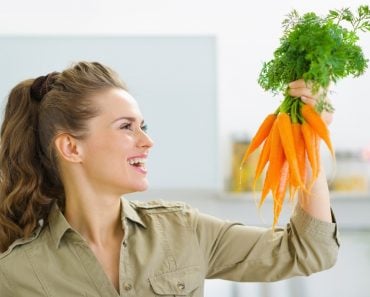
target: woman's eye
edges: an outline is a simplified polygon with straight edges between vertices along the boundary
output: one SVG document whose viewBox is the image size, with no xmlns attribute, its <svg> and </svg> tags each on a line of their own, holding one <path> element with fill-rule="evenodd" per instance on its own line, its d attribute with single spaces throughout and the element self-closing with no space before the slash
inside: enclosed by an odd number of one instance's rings
<svg viewBox="0 0 370 297">
<path fill-rule="evenodd" d="M 124 123 L 126 124 L 122 124 L 120 127 L 120 129 L 126 129 L 131 130 L 132 126 L 132 124 L 130 123 Z"/>
<path fill-rule="evenodd" d="M 121 131 L 122 130 L 124 129 L 133 131 L 134 130 L 133 125 L 132 123 L 124 123 L 126 124 L 122 124 L 120 127 Z M 147 125 L 143 125 L 139 128 L 143 131 L 146 132 L 147 130 Z"/>
<path fill-rule="evenodd" d="M 143 125 L 142 127 L 141 125 L 141 130 L 145 132 L 147 132 L 148 128 L 148 126 L 147 125 Z"/>
</svg>

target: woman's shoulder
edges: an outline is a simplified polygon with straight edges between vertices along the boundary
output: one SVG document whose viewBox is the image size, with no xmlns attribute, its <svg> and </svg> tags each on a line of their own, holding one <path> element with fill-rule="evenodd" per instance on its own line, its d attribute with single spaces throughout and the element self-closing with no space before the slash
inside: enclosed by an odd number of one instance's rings
<svg viewBox="0 0 370 297">
<path fill-rule="evenodd" d="M 163 210 L 165 209 L 171 211 L 175 211 L 187 209 L 191 209 L 191 208 L 187 203 L 180 201 L 166 201 L 161 199 L 157 199 L 155 200 L 143 201 L 133 200 L 129 201 L 129 204 L 134 208 L 138 210 L 142 210 L 153 211 L 162 209 Z"/>
<path fill-rule="evenodd" d="M 186 203 L 181 201 L 167 201 L 160 199 L 155 200 L 143 201 L 131 200 L 126 202 L 126 206 L 128 206 L 125 212 L 127 217 L 134 217 L 138 218 L 144 225 L 151 224 L 157 224 L 157 220 L 155 218 L 160 218 L 161 223 L 170 226 L 174 226 L 178 223 L 189 225 L 193 225 L 196 221 L 198 210 L 192 207 Z"/>
<path fill-rule="evenodd" d="M 10 245 L 6 251 L 0 253 L 0 268 L 8 265 L 15 266 L 25 260 L 24 257 L 25 252 L 39 246 L 43 244 L 47 244 L 45 241 L 45 235 L 47 227 L 41 226 L 36 230 L 35 230 L 29 238 L 20 238 L 16 240 Z"/>
</svg>

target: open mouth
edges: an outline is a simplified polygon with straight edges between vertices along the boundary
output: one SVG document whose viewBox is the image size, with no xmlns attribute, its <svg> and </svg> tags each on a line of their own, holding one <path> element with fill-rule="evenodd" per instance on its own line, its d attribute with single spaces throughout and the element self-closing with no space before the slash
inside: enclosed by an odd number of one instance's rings
<svg viewBox="0 0 370 297">
<path fill-rule="evenodd" d="M 145 167 L 146 159 L 144 158 L 132 158 L 128 160 L 128 163 L 132 166 L 139 170 L 140 172 L 145 173 L 147 172 L 146 165 Z"/>
</svg>

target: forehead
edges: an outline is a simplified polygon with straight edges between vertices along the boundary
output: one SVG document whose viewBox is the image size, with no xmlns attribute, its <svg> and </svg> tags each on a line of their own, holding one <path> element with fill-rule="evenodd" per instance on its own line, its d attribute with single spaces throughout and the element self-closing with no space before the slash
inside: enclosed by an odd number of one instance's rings
<svg viewBox="0 0 370 297">
<path fill-rule="evenodd" d="M 97 103 L 101 116 L 113 118 L 121 116 L 126 116 L 137 117 L 142 118 L 142 116 L 137 102 L 131 94 L 124 90 L 116 88 L 105 90 L 94 96 L 95 102 Z"/>
</svg>

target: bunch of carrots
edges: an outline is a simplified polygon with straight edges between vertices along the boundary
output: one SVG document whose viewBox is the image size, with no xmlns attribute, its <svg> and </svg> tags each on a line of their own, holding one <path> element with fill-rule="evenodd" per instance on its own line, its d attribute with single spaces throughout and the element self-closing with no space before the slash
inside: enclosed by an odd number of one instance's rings
<svg viewBox="0 0 370 297">
<path fill-rule="evenodd" d="M 262 145 L 262 149 L 259 156 L 254 177 L 254 185 L 267 165 L 267 169 L 263 185 L 259 206 L 261 206 L 270 191 L 272 194 L 274 203 L 273 207 L 274 213 L 273 226 L 275 226 L 282 209 L 284 199 L 288 190 L 289 190 L 291 200 L 298 190 L 305 191 L 309 191 L 311 186 L 317 177 L 320 169 L 320 154 L 319 143 L 321 139 L 325 142 L 334 158 L 334 152 L 327 126 L 313 106 L 304 103 L 298 98 L 287 96 L 276 112 L 268 115 L 264 120 L 253 138 L 243 158 L 241 168 L 252 153 Z M 312 175 L 310 181 L 307 181 L 306 170 L 308 165 L 311 167 Z"/>
<path fill-rule="evenodd" d="M 357 77 L 364 73 L 368 65 L 368 60 L 364 57 L 361 47 L 357 44 L 360 32 L 370 32 L 370 6 L 361 4 L 354 12 L 347 8 L 339 10 L 330 10 L 326 16 L 321 17 L 312 12 L 300 16 L 294 9 L 283 22 L 284 33 L 280 40 L 280 45 L 274 52 L 273 59 L 264 63 L 258 81 L 264 90 L 276 93 L 285 92 L 284 100 L 276 111 L 265 118 L 244 155 L 241 166 L 241 171 L 246 160 L 258 147 L 262 146 L 255 171 L 254 184 L 267 166 L 259 205 L 262 205 L 268 193 L 272 193 L 274 204 L 274 212 L 273 227 L 277 223 L 287 191 L 289 191 L 291 200 L 297 191 L 309 192 L 320 171 L 320 157 L 319 142 L 323 140 L 334 158 L 334 152 L 327 126 L 320 116 L 321 111 L 333 111 L 332 106 L 325 100 L 326 94 L 318 98 L 315 107 L 305 104 L 298 98 L 291 97 L 287 91 L 287 87 L 290 82 L 302 79 L 306 82 L 310 82 L 313 93 L 317 93 L 320 89 L 325 92 L 330 84 L 350 75 Z M 310 181 L 306 175 L 307 169 L 311 169 Z"/>
</svg>

